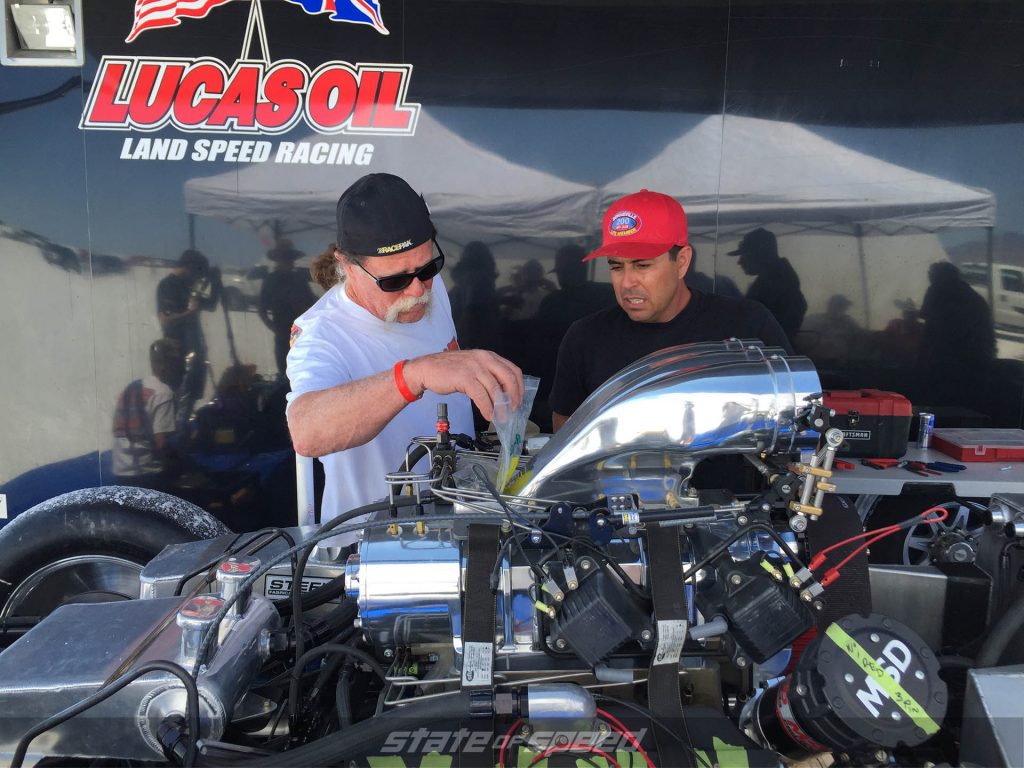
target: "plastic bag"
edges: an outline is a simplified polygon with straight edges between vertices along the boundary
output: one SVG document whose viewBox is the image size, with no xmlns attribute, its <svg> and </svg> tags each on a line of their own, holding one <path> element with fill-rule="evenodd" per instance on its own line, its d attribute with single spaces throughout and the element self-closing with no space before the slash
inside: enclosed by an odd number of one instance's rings
<svg viewBox="0 0 1024 768">
<path fill-rule="evenodd" d="M 513 477 L 524 446 L 524 435 L 529 416 L 539 385 L 539 378 L 532 376 L 524 376 L 524 392 L 522 401 L 516 409 L 511 408 L 510 399 L 502 390 L 495 399 L 493 421 L 500 444 L 500 449 L 497 480 L 495 484 L 499 491 L 504 491 L 508 483 Z"/>
</svg>

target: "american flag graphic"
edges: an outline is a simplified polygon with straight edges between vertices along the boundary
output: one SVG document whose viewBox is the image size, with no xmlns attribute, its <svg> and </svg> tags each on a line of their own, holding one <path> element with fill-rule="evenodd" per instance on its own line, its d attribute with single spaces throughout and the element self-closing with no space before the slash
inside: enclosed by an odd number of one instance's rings
<svg viewBox="0 0 1024 768">
<path fill-rule="evenodd" d="M 214 8 L 231 0 L 136 0 L 134 24 L 126 42 L 130 43 L 143 31 L 155 28 L 178 26 L 181 18 L 203 18 Z"/>
<path fill-rule="evenodd" d="M 381 34 L 388 35 L 390 31 L 385 27 L 381 14 L 380 3 L 375 0 L 288 0 L 288 2 L 299 5 L 309 14 L 331 13 L 330 21 L 370 25 Z"/>
</svg>

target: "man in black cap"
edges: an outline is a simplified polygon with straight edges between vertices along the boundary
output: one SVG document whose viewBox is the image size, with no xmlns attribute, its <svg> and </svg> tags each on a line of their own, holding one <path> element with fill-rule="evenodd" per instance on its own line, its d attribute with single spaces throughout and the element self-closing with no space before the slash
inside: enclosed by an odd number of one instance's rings
<svg viewBox="0 0 1024 768">
<path fill-rule="evenodd" d="M 523 395 L 522 373 L 515 365 L 487 350 L 459 350 L 448 297 L 438 274 L 445 264 L 425 202 L 403 179 L 389 174 L 371 174 L 356 181 L 338 200 L 336 261 L 345 277 L 294 323 L 288 360 L 289 392 L 288 421 L 296 452 L 321 458 L 327 479 L 322 506 L 322 519 L 328 520 L 347 510 L 380 499 L 388 493 L 383 475 L 399 466 L 411 437 L 436 432 L 437 404 L 446 401 L 452 432 L 473 433 L 470 399 L 487 419 L 492 418 L 494 398 L 503 390 L 517 406 Z"/>
<path fill-rule="evenodd" d="M 730 251 L 729 255 L 739 256 L 739 265 L 746 274 L 756 276 L 745 297 L 762 304 L 771 312 L 786 333 L 791 345 L 800 329 L 807 307 L 807 303 L 801 289 L 799 277 L 788 260 L 779 256 L 776 235 L 767 229 L 757 228 L 744 236 L 736 250 Z"/>
</svg>

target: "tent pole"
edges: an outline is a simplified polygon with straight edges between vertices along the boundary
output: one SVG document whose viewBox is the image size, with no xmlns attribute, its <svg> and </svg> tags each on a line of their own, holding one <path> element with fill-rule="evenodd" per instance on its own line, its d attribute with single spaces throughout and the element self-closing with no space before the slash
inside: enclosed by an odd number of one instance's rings
<svg viewBox="0 0 1024 768">
<path fill-rule="evenodd" d="M 994 270 L 994 234 L 992 225 L 986 228 L 986 259 L 988 279 L 988 300 L 991 314 L 995 322 L 995 282 L 996 278 Z"/>
<path fill-rule="evenodd" d="M 855 223 L 854 229 L 857 240 L 858 252 L 861 276 L 863 300 L 864 312 L 864 325 L 865 329 L 870 330 L 871 326 L 871 320 L 870 301 L 868 287 L 868 279 L 863 238 L 864 233 L 861 223 Z"/>
</svg>

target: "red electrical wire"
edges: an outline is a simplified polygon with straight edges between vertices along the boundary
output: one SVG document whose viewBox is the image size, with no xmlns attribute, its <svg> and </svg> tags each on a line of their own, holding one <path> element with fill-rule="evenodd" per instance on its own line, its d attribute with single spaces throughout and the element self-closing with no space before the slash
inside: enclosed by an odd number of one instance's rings
<svg viewBox="0 0 1024 768">
<path fill-rule="evenodd" d="M 504 754 L 513 733 L 521 725 L 522 721 L 521 719 L 517 719 L 506 733 L 503 739 L 500 747 L 498 764 L 499 768 L 504 768 Z"/>
<path fill-rule="evenodd" d="M 597 710 L 598 715 L 609 721 L 617 732 L 624 736 L 627 740 L 641 755 L 649 768 L 656 768 L 648 754 L 634 734 L 628 729 L 616 718 L 608 712 L 599 708 Z"/>
<path fill-rule="evenodd" d="M 949 512 L 946 508 L 937 506 L 930 508 L 910 519 L 901 523 L 887 526 L 871 531 L 866 531 L 848 538 L 829 546 L 814 556 L 809 565 L 810 570 L 816 570 L 822 566 L 830 552 L 861 539 L 866 539 L 859 546 L 838 563 L 827 571 L 820 581 L 824 588 L 839 578 L 841 568 L 862 552 L 878 542 L 898 531 L 907 529 L 921 524 L 934 525 L 947 520 Z"/>
<path fill-rule="evenodd" d="M 541 760 L 554 753 L 565 751 L 585 751 L 602 757 L 615 768 L 621 768 L 618 762 L 606 752 L 590 745 L 575 743 L 565 745 L 549 747 L 541 752 L 533 759 L 529 765 L 533 766 Z"/>
</svg>

